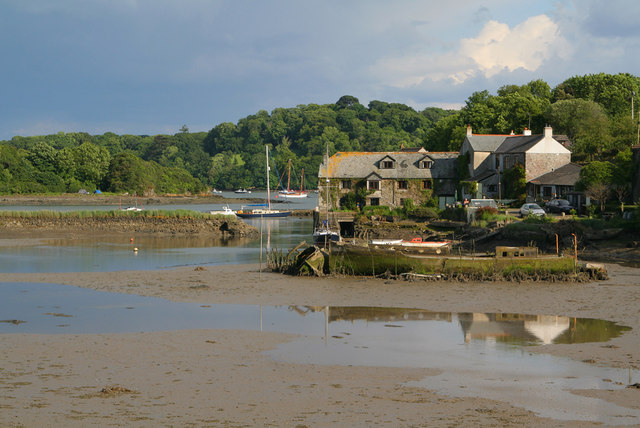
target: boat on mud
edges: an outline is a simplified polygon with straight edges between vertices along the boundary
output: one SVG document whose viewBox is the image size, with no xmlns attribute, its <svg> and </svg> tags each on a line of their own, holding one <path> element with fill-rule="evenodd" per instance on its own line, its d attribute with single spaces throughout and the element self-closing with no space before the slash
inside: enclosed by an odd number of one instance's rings
<svg viewBox="0 0 640 428">
<path fill-rule="evenodd" d="M 400 239 L 374 239 L 369 241 L 369 245 L 375 248 L 379 247 L 392 248 L 396 247 L 405 248 L 428 249 L 441 250 L 450 249 L 452 245 L 451 241 L 422 240 L 419 236 L 408 241 Z"/>
</svg>

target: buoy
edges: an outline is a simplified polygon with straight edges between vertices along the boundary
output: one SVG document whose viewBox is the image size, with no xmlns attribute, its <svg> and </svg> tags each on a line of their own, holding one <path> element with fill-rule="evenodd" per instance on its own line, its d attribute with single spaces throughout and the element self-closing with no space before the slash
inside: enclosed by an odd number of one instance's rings
<svg viewBox="0 0 640 428">
<path fill-rule="evenodd" d="M 133 243 L 134 241 L 134 239 L 132 238 L 130 238 L 130 243 Z"/>
<path fill-rule="evenodd" d="M 133 251 L 136 252 L 138 252 L 138 248 L 136 247 L 134 247 Z"/>
</svg>

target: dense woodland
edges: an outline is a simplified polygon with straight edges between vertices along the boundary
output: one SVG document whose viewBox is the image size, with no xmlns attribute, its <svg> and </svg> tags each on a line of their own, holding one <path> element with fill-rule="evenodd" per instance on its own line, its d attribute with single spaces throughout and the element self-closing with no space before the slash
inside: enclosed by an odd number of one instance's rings
<svg viewBox="0 0 640 428">
<path fill-rule="evenodd" d="M 316 188 L 318 169 L 328 145 L 329 154 L 339 151 L 382 151 L 421 146 L 430 151 L 458 151 L 463 141 L 467 124 L 472 125 L 474 133 L 521 133 L 526 126 L 538 134 L 546 124 L 552 125 L 555 134 L 565 134 L 572 140 L 573 162 L 586 164 L 582 186 L 616 185 L 623 198 L 628 195 L 632 172 L 630 147 L 638 142 L 640 111 L 640 78 L 629 74 L 596 74 L 569 78 L 554 88 L 539 79 L 521 86 L 505 85 L 492 95 L 486 90 L 473 93 L 460 110 L 447 110 L 431 107 L 418 111 L 403 104 L 372 101 L 364 107 L 355 96 L 345 95 L 333 104 L 318 105 L 314 104 L 258 112 L 235 123 L 219 123 L 208 132 L 190 133 L 186 125 L 175 134 L 150 136 L 105 134 L 63 133 L 41 136 L 16 136 L 8 141 L 0 141 L 0 193 L 8 194 L 76 192 L 81 189 L 145 195 L 175 193 L 201 193 L 209 189 L 262 188 L 266 187 L 264 145 L 271 147 L 272 170 L 271 183 L 276 184 L 287 168 L 288 159 L 292 161 L 296 186 L 303 168 L 305 188 Z M 632 114 L 632 95 L 634 99 L 636 111 Z"/>
</svg>

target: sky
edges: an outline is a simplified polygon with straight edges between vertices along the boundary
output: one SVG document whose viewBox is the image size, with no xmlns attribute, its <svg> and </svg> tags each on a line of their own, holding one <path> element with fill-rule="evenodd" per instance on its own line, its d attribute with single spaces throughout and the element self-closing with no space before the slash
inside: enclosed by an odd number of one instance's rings
<svg viewBox="0 0 640 428">
<path fill-rule="evenodd" d="M 365 106 L 373 100 L 406 104 L 420 111 L 427 107 L 460 108 L 475 91 L 487 90 L 494 95 L 503 84 L 521 85 L 540 78 L 553 87 L 572 76 L 601 73 L 640 73 L 640 3 L 636 0 L 285 0 L 0 0 L 0 139 L 65 132 L 133 134 L 176 134 L 184 124 L 191 132 L 208 131 L 222 122 L 234 122 L 263 110 L 307 104 L 333 104 L 343 95 L 355 96 Z"/>
</svg>

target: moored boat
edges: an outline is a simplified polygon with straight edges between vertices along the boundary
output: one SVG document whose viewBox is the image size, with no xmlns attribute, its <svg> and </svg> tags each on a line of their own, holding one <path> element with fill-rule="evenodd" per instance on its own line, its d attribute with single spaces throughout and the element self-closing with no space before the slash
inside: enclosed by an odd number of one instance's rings
<svg viewBox="0 0 640 428">
<path fill-rule="evenodd" d="M 220 215 L 227 216 L 236 217 L 236 213 L 227 206 L 222 206 L 224 207 L 220 210 L 213 210 L 209 211 L 209 214 L 214 215 Z"/>
<path fill-rule="evenodd" d="M 267 194 L 267 204 L 252 204 L 247 206 L 252 207 L 268 207 L 266 208 L 255 208 L 245 209 L 245 205 L 241 209 L 236 212 L 236 216 L 242 218 L 278 218 L 290 216 L 292 211 L 272 210 L 271 208 L 269 178 L 269 172 L 270 168 L 269 165 L 268 146 L 265 146 L 266 152 L 266 172 Z"/>
</svg>

